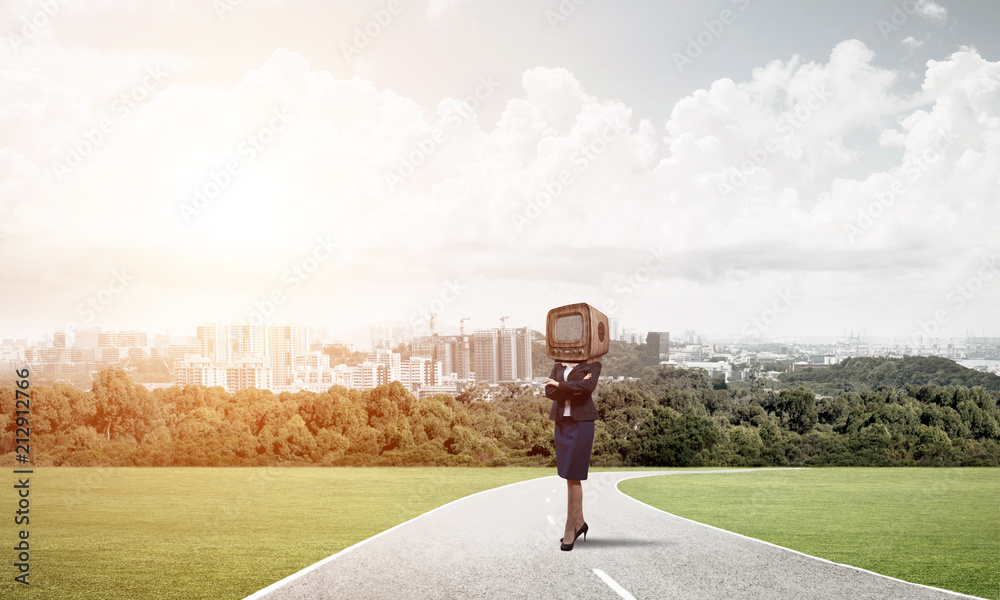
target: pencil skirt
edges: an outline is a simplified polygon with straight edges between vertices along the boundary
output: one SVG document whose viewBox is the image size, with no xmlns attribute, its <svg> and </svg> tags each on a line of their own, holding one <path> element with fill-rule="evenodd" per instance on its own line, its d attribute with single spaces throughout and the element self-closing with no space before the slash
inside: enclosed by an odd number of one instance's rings
<svg viewBox="0 0 1000 600">
<path fill-rule="evenodd" d="M 561 420 L 555 422 L 554 442 L 557 464 L 557 474 L 564 479 L 573 480 L 586 480 L 590 461 L 595 431 L 595 421 L 577 421 L 568 416 L 564 416 Z"/>
</svg>

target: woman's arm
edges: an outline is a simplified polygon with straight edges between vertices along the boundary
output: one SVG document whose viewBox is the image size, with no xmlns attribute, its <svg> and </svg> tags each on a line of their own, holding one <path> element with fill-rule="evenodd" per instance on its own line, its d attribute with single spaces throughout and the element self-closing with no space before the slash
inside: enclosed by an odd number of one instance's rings
<svg viewBox="0 0 1000 600">
<path fill-rule="evenodd" d="M 560 392 L 558 387 L 559 383 L 554 379 L 558 366 L 558 362 L 553 367 L 548 379 L 544 385 L 544 392 L 547 397 L 553 400 L 559 400 Z"/>
<path fill-rule="evenodd" d="M 568 381 L 560 382 L 558 388 L 563 391 L 575 394 L 591 393 L 596 389 L 602 366 L 602 362 L 596 362 L 591 364 L 587 374 L 582 380 Z"/>
</svg>

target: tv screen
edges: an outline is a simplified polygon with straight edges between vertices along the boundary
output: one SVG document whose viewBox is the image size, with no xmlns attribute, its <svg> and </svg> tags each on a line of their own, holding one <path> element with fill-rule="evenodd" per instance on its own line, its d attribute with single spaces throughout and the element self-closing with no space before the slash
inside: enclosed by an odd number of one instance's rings
<svg viewBox="0 0 1000 600">
<path fill-rule="evenodd" d="M 577 341 L 581 340 L 584 334 L 584 325 L 583 316 L 579 314 L 573 314 L 560 317 L 556 320 L 555 327 L 555 338 L 560 341 Z"/>
</svg>

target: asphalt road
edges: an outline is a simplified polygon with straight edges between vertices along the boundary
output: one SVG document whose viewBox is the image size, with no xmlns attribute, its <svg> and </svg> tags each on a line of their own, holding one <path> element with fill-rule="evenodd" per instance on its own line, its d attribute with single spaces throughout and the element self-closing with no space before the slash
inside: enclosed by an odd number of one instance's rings
<svg viewBox="0 0 1000 600">
<path fill-rule="evenodd" d="M 592 473 L 584 483 L 584 513 L 590 529 L 586 540 L 581 536 L 571 552 L 559 550 L 566 509 L 566 483 L 555 475 L 496 488 L 459 499 L 367 539 L 249 596 L 247 600 L 446 599 L 666 599 L 865 600 L 905 599 L 909 600 L 974 598 L 905 582 L 820 559 L 671 515 L 619 493 L 615 484 L 630 477 L 669 474 L 688 476 L 724 471 L 673 472 L 665 471 Z"/>
</svg>

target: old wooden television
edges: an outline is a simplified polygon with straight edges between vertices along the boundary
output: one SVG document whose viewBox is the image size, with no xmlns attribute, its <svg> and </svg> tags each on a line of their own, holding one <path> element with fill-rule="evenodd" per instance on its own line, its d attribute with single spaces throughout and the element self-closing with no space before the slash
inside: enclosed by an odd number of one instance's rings
<svg viewBox="0 0 1000 600">
<path fill-rule="evenodd" d="M 586 303 L 575 303 L 551 309 L 547 314 L 546 329 L 547 356 L 559 362 L 581 362 L 586 363 L 595 362 L 610 350 L 610 334 L 608 317 L 600 311 Z"/>
</svg>

